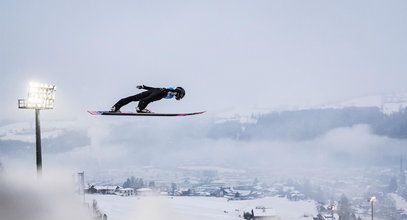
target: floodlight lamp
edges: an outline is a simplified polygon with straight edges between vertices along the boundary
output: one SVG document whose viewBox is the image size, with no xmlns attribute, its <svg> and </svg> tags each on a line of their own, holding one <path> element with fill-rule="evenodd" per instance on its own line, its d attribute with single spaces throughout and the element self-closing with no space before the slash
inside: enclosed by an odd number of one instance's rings
<svg viewBox="0 0 407 220">
<path fill-rule="evenodd" d="M 335 205 L 332 205 L 328 207 L 329 209 L 333 211 L 337 209 Z"/>
<path fill-rule="evenodd" d="M 56 87 L 54 85 L 50 85 L 42 83 L 34 82 L 30 82 L 29 84 L 28 93 L 28 97 L 26 100 L 22 99 L 19 100 L 18 105 L 19 103 L 19 108 L 40 109 L 52 109 L 54 105 Z"/>
<path fill-rule="evenodd" d="M 374 197 L 369 198 L 368 201 L 369 202 L 376 202 L 377 200 L 377 198 L 373 196 Z"/>
</svg>

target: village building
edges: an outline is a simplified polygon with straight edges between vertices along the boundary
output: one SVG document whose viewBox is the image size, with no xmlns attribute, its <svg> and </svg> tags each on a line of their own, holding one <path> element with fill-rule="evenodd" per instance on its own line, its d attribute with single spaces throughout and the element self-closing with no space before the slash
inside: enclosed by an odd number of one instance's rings
<svg viewBox="0 0 407 220">
<path fill-rule="evenodd" d="M 119 186 L 99 186 L 91 185 L 86 191 L 91 194 L 99 194 L 114 195 L 129 196 L 133 196 L 134 194 L 134 189 L 130 188 L 123 188 Z"/>
</svg>

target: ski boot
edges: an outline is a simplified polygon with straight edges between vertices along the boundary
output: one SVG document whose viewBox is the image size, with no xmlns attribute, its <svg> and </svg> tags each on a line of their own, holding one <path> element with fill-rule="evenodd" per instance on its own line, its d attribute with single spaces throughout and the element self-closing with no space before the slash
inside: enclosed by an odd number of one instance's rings
<svg viewBox="0 0 407 220">
<path fill-rule="evenodd" d="M 136 112 L 139 113 L 151 113 L 153 112 L 147 109 L 141 109 L 138 107 L 136 107 Z"/>
<path fill-rule="evenodd" d="M 118 108 L 117 110 L 115 106 L 111 107 L 112 108 L 108 111 L 111 112 L 120 112 Z"/>
</svg>

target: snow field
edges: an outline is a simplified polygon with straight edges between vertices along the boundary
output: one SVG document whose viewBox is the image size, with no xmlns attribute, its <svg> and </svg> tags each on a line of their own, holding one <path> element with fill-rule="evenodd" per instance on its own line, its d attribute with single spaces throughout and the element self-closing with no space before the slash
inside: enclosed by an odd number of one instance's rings
<svg viewBox="0 0 407 220">
<path fill-rule="evenodd" d="M 285 198 L 270 197 L 254 200 L 228 201 L 224 198 L 204 197 L 124 197 L 112 195 L 86 195 L 86 201 L 91 204 L 93 199 L 97 201 L 98 205 L 102 212 L 107 214 L 109 220 L 129 220 L 133 219 L 166 220 L 205 220 L 209 219 L 214 220 L 234 220 L 243 219 L 238 215 L 243 215 L 243 211 L 249 211 L 257 206 L 264 206 L 267 208 L 273 208 L 277 216 L 277 219 L 291 220 L 308 219 L 312 220 L 312 216 L 317 214 L 315 202 L 311 201 L 290 201 Z"/>
</svg>

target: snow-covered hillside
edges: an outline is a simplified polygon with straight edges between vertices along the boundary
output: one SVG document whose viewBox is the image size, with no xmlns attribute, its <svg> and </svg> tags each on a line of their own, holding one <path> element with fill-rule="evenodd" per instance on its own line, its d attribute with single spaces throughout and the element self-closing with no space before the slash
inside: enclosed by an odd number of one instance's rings
<svg viewBox="0 0 407 220">
<path fill-rule="evenodd" d="M 263 115 L 275 112 L 294 111 L 314 109 L 339 109 L 349 107 L 376 107 L 380 109 L 384 114 L 391 114 L 399 111 L 407 107 L 407 93 L 394 93 L 396 94 L 377 95 L 358 97 L 345 100 L 317 106 L 289 106 L 273 108 L 259 107 L 252 107 L 248 106 L 231 109 L 227 109 L 220 112 L 216 114 L 217 119 L 216 123 L 221 123 L 229 121 L 238 121 L 241 123 L 256 123 L 259 115 Z"/>
<path fill-rule="evenodd" d="M 356 107 L 376 107 L 380 108 L 383 113 L 387 114 L 391 114 L 400 110 L 407 107 L 407 93 L 397 93 L 395 94 L 379 95 L 359 97 L 328 105 L 322 106 L 322 108 L 335 108 Z"/>
<path fill-rule="evenodd" d="M 154 220 L 160 220 L 162 219 L 171 220 L 239 220 L 244 219 L 238 216 L 242 216 L 244 211 L 248 212 L 254 209 L 258 206 L 262 206 L 273 209 L 273 213 L 275 213 L 276 219 L 299 220 L 311 220 L 313 215 L 317 215 L 316 204 L 312 201 L 290 201 L 285 198 L 271 197 L 267 197 L 262 199 L 237 201 L 228 201 L 224 198 L 206 197 L 168 197 L 164 196 L 160 197 L 123 197 L 112 195 L 86 195 L 86 201 L 91 204 L 95 198 L 101 211 L 107 214 L 109 220 L 145 219 Z"/>
</svg>

